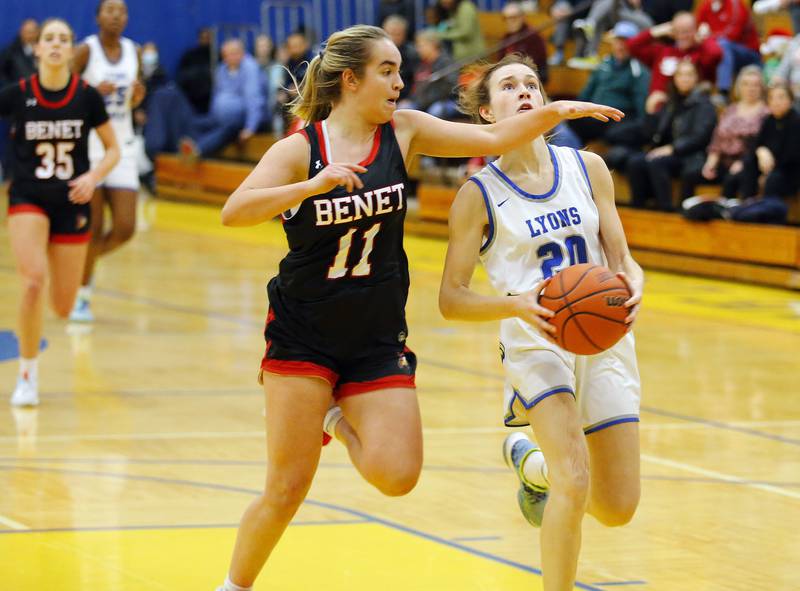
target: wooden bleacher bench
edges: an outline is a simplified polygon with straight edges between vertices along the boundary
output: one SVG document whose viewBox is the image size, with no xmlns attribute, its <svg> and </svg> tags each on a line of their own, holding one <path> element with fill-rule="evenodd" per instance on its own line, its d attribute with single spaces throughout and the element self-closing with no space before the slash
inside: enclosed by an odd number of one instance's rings
<svg viewBox="0 0 800 591">
<path fill-rule="evenodd" d="M 678 215 L 621 207 L 619 211 L 629 244 L 639 262 L 648 267 L 685 273 L 692 273 L 795 289 L 800 289 L 800 227 L 745 224 L 725 221 L 691 222 Z M 447 237 L 446 224 L 450 206 L 458 188 L 449 186 L 421 184 L 418 189 L 418 222 L 411 220 L 413 230 L 426 235 Z M 796 206 L 793 215 L 800 214 Z"/>
</svg>

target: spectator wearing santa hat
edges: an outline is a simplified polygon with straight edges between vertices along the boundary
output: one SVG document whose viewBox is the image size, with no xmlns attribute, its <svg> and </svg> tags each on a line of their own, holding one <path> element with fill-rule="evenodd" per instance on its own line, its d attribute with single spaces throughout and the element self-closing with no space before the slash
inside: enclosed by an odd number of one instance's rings
<svg viewBox="0 0 800 591">
<path fill-rule="evenodd" d="M 760 52 L 762 56 L 763 68 L 762 66 L 764 82 L 770 84 L 776 71 L 780 65 L 787 48 L 792 38 L 792 33 L 788 29 L 780 28 L 774 28 L 769 30 L 763 42 L 760 46 Z"/>
<path fill-rule="evenodd" d="M 785 83 L 791 90 L 793 95 L 797 97 L 800 92 L 800 35 L 797 35 L 788 43 L 780 63 L 774 72 L 771 79 L 771 83 Z"/>
</svg>

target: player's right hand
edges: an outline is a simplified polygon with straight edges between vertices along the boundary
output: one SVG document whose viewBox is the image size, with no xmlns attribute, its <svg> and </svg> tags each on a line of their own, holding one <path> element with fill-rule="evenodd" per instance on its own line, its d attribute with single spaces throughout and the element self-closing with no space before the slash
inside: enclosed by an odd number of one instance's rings
<svg viewBox="0 0 800 591">
<path fill-rule="evenodd" d="M 623 112 L 616 108 L 605 105 L 588 102 L 560 100 L 552 103 L 551 104 L 562 119 L 594 118 L 600 121 L 606 122 L 610 120 L 619 121 L 626 115 Z"/>
<path fill-rule="evenodd" d="M 554 312 L 544 307 L 539 304 L 539 296 L 552 279 L 552 277 L 544 280 L 537 284 L 531 291 L 525 292 L 515 296 L 517 316 L 531 325 L 538 329 L 541 334 L 550 341 L 554 342 L 553 338 L 556 332 L 556 327 L 551 324 L 548 320 L 554 316 Z"/>
<path fill-rule="evenodd" d="M 116 86 L 113 82 L 107 81 L 102 81 L 96 86 L 96 90 L 103 96 L 107 96 L 116 91 Z"/>
<path fill-rule="evenodd" d="M 314 184 L 315 194 L 324 194 L 339 186 L 344 186 L 348 193 L 353 192 L 354 189 L 360 189 L 364 187 L 363 183 L 356 173 L 364 173 L 368 170 L 361 165 L 349 163 L 331 163 L 324 168 L 321 172 L 311 179 Z"/>
</svg>

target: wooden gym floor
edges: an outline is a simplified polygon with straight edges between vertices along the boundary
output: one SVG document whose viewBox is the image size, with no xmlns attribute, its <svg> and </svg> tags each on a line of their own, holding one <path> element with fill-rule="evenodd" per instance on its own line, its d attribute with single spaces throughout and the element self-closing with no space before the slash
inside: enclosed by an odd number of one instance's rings
<svg viewBox="0 0 800 591">
<path fill-rule="evenodd" d="M 224 577 L 239 515 L 264 482 L 263 401 L 254 377 L 263 349 L 264 287 L 284 252 L 284 238 L 277 222 L 250 229 L 222 229 L 216 209 L 162 202 L 145 204 L 147 226 L 128 246 L 100 263 L 94 309 L 98 319 L 91 332 L 74 330 L 48 316 L 46 327 L 47 348 L 41 359 L 41 405 L 38 410 L 12 410 L 0 400 L 0 589 L 23 591 L 213 590 Z M 800 507 L 800 293 L 648 272 L 646 300 L 636 331 L 644 391 L 642 412 L 643 498 L 635 520 L 623 529 L 608 530 L 586 517 L 579 589 L 708 590 L 800 589 Z M 259 581 L 256 590 L 407 591 L 528 591 L 540 589 L 538 535 L 522 519 L 515 504 L 515 477 L 502 465 L 501 380 L 495 325 L 449 323 L 439 316 L 436 300 L 445 243 L 408 236 L 407 246 L 412 268 L 409 345 L 419 354 L 418 383 L 426 437 L 425 467 L 418 488 L 406 498 L 386 499 L 360 480 L 339 443 L 327 447 L 311 493 Z M 0 341 L 0 382 L 4 397 L 10 393 L 17 373 L 10 346 L 18 289 L 4 226 L 0 231 Z"/>
</svg>

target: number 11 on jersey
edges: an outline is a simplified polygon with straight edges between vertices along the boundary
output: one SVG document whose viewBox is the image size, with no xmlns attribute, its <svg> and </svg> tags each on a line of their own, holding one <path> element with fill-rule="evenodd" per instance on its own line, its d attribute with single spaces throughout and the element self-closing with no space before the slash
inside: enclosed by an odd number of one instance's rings
<svg viewBox="0 0 800 591">
<path fill-rule="evenodd" d="M 346 265 L 352 245 L 353 238 L 358 229 L 352 227 L 345 235 L 340 238 L 338 251 L 333 263 L 329 269 L 327 279 L 338 279 L 346 276 L 349 270 Z M 351 277 L 364 277 L 369 275 L 371 271 L 371 266 L 368 260 L 373 248 L 375 238 L 379 231 L 382 223 L 378 222 L 363 233 L 363 246 L 359 262 L 352 268 Z"/>
</svg>

